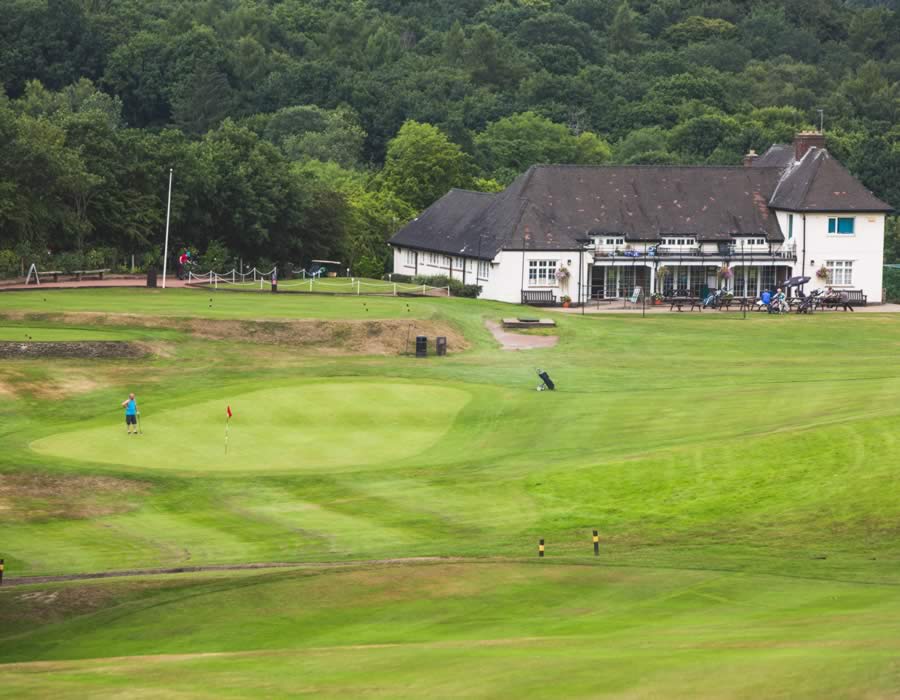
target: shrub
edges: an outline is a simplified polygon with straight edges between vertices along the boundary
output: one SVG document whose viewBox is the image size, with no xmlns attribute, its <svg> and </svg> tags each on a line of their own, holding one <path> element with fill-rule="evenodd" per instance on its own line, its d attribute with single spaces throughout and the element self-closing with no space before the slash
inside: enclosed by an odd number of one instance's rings
<svg viewBox="0 0 900 700">
<path fill-rule="evenodd" d="M 443 275 L 437 276 L 416 276 L 412 281 L 416 284 L 422 284 L 437 287 L 450 287 L 450 295 L 460 297 L 477 298 L 481 292 L 481 285 L 463 284 L 461 280 L 452 279 Z"/>
<path fill-rule="evenodd" d="M 387 275 L 383 276 L 383 279 L 389 279 L 394 282 L 399 283 L 410 283 L 414 280 L 412 276 L 398 273 L 392 273 L 389 278 Z"/>
<path fill-rule="evenodd" d="M 374 279 L 379 279 L 384 271 L 384 267 L 383 263 L 372 256 L 362 256 L 353 267 L 354 274 L 359 277 Z"/>
<path fill-rule="evenodd" d="M 20 270 L 20 260 L 18 255 L 12 250 L 5 249 L 0 251 L 0 277 L 13 277 L 17 276 Z"/>
<path fill-rule="evenodd" d="M 885 301 L 893 303 L 900 303 L 900 269 L 885 267 L 884 272 L 883 284 L 885 291 Z"/>
<path fill-rule="evenodd" d="M 84 269 L 84 255 L 74 252 L 60 253 L 54 256 L 50 262 L 50 267 L 61 272 L 70 273 L 75 271 Z"/>
<path fill-rule="evenodd" d="M 204 271 L 212 270 L 220 273 L 225 272 L 231 269 L 232 254 L 222 241 L 212 240 L 208 243 L 205 253 L 200 258 L 198 262 L 198 267 Z"/>
</svg>

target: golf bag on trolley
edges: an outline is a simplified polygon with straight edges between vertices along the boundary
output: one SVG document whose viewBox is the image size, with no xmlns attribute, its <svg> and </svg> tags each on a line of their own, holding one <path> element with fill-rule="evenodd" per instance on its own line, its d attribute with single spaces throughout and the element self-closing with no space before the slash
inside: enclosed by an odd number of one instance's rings
<svg viewBox="0 0 900 700">
<path fill-rule="evenodd" d="M 555 390 L 555 383 L 551 379 L 546 371 L 539 368 L 536 371 L 538 376 L 541 380 L 541 384 L 537 386 L 537 391 L 551 390 Z"/>
</svg>

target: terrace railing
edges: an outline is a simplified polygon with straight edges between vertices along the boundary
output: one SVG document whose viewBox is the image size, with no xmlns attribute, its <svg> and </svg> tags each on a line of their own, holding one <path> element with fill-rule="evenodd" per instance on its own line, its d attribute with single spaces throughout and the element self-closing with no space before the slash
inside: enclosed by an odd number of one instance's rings
<svg viewBox="0 0 900 700">
<path fill-rule="evenodd" d="M 620 260 L 640 259 L 645 260 L 717 260 L 736 261 L 742 259 L 757 261 L 762 260 L 775 260 L 796 261 L 797 257 L 795 246 L 782 246 L 770 245 L 766 248 L 741 248 L 732 244 L 720 244 L 716 250 L 704 250 L 700 248 L 676 248 L 661 246 L 648 246 L 645 252 L 644 248 L 628 250 L 618 249 L 612 250 L 601 247 L 594 248 L 594 254 L 595 260 L 606 258 Z"/>
</svg>

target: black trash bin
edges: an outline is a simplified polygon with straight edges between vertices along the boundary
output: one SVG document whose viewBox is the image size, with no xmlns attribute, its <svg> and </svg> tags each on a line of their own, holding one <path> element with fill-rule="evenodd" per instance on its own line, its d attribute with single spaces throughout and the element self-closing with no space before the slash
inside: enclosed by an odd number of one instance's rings
<svg viewBox="0 0 900 700">
<path fill-rule="evenodd" d="M 436 354 L 439 356 L 445 356 L 447 352 L 447 341 L 446 337 L 440 336 L 436 338 Z"/>
<path fill-rule="evenodd" d="M 427 336 L 416 336 L 416 357 L 427 357 Z"/>
<path fill-rule="evenodd" d="M 157 288 L 157 270 L 154 268 L 150 268 L 147 272 L 146 286 L 149 288 Z"/>
</svg>

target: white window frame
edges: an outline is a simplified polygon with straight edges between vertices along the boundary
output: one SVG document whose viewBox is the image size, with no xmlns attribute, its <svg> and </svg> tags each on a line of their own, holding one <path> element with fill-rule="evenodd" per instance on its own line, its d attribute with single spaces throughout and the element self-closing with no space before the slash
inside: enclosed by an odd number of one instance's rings
<svg viewBox="0 0 900 700">
<path fill-rule="evenodd" d="M 826 234 L 830 237 L 841 237 L 843 238 L 856 236 L 855 216 L 835 216 L 831 217 L 828 217 L 828 221 L 826 227 Z M 838 231 L 839 221 L 843 219 L 848 219 L 852 222 L 853 232 L 849 233 Z M 829 229 L 833 220 L 835 229 L 832 233 Z"/>
<path fill-rule="evenodd" d="M 828 272 L 827 282 L 829 286 L 840 287 L 853 287 L 853 260 L 827 260 L 825 266 Z M 849 234 L 840 234 L 844 236 Z"/>
<path fill-rule="evenodd" d="M 490 263 L 487 261 L 478 261 L 478 268 L 477 279 L 482 280 L 488 280 L 490 272 Z"/>
<path fill-rule="evenodd" d="M 405 266 L 414 268 L 415 266 L 416 252 L 412 249 L 405 249 Z"/>
<path fill-rule="evenodd" d="M 533 259 L 528 261 L 528 287 L 554 287 L 558 286 L 558 281 L 556 277 L 556 272 L 559 266 L 559 260 L 543 259 Z"/>
</svg>

